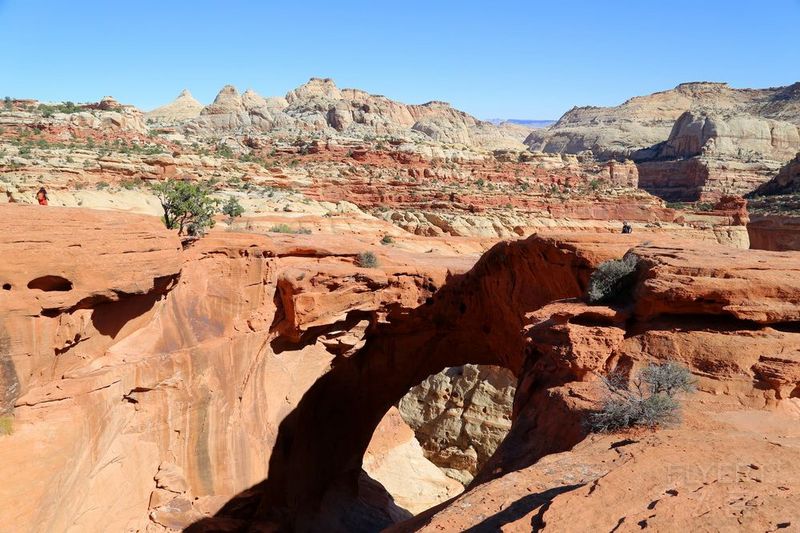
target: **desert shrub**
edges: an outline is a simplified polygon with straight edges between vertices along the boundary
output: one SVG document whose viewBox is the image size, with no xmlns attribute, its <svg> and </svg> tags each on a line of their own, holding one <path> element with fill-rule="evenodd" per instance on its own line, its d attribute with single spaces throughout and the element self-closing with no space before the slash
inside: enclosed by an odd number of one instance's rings
<svg viewBox="0 0 800 533">
<path fill-rule="evenodd" d="M 311 229 L 301 227 L 296 229 L 291 228 L 288 224 L 278 224 L 271 227 L 269 231 L 274 233 L 297 234 L 309 234 L 313 233 Z"/>
<path fill-rule="evenodd" d="M 620 301 L 629 296 L 634 285 L 638 258 L 634 253 L 628 253 L 620 260 L 612 260 L 601 263 L 591 275 L 587 292 L 587 299 L 590 304 L 600 304 Z"/>
<path fill-rule="evenodd" d="M 4 100 L 4 108 L 9 111 L 13 109 L 13 106 L 11 97 L 5 95 Z"/>
<path fill-rule="evenodd" d="M 70 101 L 65 102 L 52 105 L 46 104 L 42 104 L 38 105 L 37 110 L 46 118 L 52 117 L 56 113 L 76 113 L 81 111 L 81 107 Z"/>
<path fill-rule="evenodd" d="M 164 223 L 168 229 L 177 229 L 180 236 L 185 230 L 188 235 L 199 236 L 205 233 L 205 230 L 214 226 L 213 216 L 217 210 L 218 201 L 211 197 L 211 182 L 191 182 L 171 179 L 163 182 L 159 182 L 152 185 L 152 190 L 159 200 L 164 210 Z"/>
<path fill-rule="evenodd" d="M 273 226 L 272 226 L 269 231 L 271 232 L 278 233 L 285 233 L 289 234 L 294 233 L 294 232 L 291 227 L 286 224 L 278 224 Z"/>
<path fill-rule="evenodd" d="M 241 217 L 244 213 L 244 209 L 236 198 L 230 196 L 223 206 L 222 211 L 228 218 L 228 222 L 229 224 L 233 222 L 235 218 Z"/>
<path fill-rule="evenodd" d="M 640 372 L 640 376 L 653 394 L 663 393 L 670 397 L 674 397 L 678 392 L 694 392 L 694 387 L 691 372 L 684 366 L 674 362 L 671 362 L 660 365 L 650 364 Z"/>
<path fill-rule="evenodd" d="M 379 265 L 378 260 L 374 253 L 368 251 L 358 254 L 356 261 L 357 265 L 364 268 L 375 268 Z"/>
<path fill-rule="evenodd" d="M 108 183 L 104 181 L 99 181 L 101 182 L 96 183 L 96 188 L 97 190 L 101 190 L 105 189 L 109 187 L 109 183 Z"/>
<path fill-rule="evenodd" d="M 677 396 L 680 392 L 694 392 L 693 380 L 689 369 L 679 364 L 672 362 L 660 365 L 650 364 L 639 372 L 630 384 L 623 374 L 615 373 L 602 379 L 608 391 L 608 397 L 604 402 L 600 411 L 590 414 L 587 420 L 587 428 L 593 432 L 608 432 L 635 426 L 656 427 L 680 422 L 680 405 Z"/>
<path fill-rule="evenodd" d="M 133 179 L 128 179 L 120 181 L 120 186 L 127 190 L 132 190 L 139 187 L 143 185 L 144 181 L 140 178 L 131 178 Z"/>
<path fill-rule="evenodd" d="M 224 144 L 217 145 L 217 154 L 221 157 L 230 159 L 234 157 L 233 150 L 228 146 Z"/>
<path fill-rule="evenodd" d="M 385 235 L 381 240 L 381 244 L 386 245 L 388 245 L 394 243 L 394 238 L 389 235 Z"/>
<path fill-rule="evenodd" d="M 12 416 L 6 415 L 2 415 L 0 418 L 0 436 L 5 436 L 13 434 L 13 420 Z"/>
</svg>

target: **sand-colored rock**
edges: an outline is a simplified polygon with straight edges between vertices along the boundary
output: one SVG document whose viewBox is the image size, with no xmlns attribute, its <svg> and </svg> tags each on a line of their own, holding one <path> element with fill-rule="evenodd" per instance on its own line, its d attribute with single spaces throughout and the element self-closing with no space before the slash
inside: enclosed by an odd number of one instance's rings
<svg viewBox="0 0 800 533">
<path fill-rule="evenodd" d="M 463 492 L 463 486 L 455 480 L 450 479 L 435 465 L 424 457 L 422 448 L 416 439 L 413 431 L 404 421 L 397 409 L 391 408 L 376 429 L 363 460 L 363 468 L 368 475 L 382 484 L 392 496 L 397 505 L 413 514 L 418 514 Z"/>
<path fill-rule="evenodd" d="M 800 147 L 800 115 L 798 111 L 798 85 L 765 89 L 734 89 L 723 83 L 683 83 L 674 89 L 634 98 L 616 107 L 581 107 L 570 110 L 554 126 L 533 131 L 525 141 L 534 150 L 576 154 L 588 151 L 601 160 L 629 157 L 639 164 L 640 187 L 665 199 L 686 201 L 714 199 L 723 194 L 746 194 L 769 180 L 777 169 L 793 156 Z"/>
<path fill-rule="evenodd" d="M 197 121 L 187 126 L 190 131 L 211 133 L 224 132 L 245 128 L 254 133 L 265 132 L 288 138 L 301 134 L 311 133 L 364 139 L 375 136 L 404 138 L 410 140 L 431 140 L 443 143 L 454 143 L 491 150 L 501 148 L 521 149 L 525 131 L 498 127 L 490 123 L 481 121 L 442 102 L 430 102 L 419 105 L 402 104 L 380 95 L 373 95 L 357 89 L 339 89 L 331 79 L 312 78 L 309 82 L 287 93 L 285 99 L 263 98 L 250 90 L 241 96 L 233 86 L 225 86 L 211 105 L 205 107 Z"/>
<path fill-rule="evenodd" d="M 174 101 L 144 114 L 147 119 L 161 119 L 171 121 L 176 121 L 192 119 L 199 116 L 204 106 L 200 102 L 196 100 L 188 90 L 184 89 Z"/>
<path fill-rule="evenodd" d="M 674 126 L 685 112 L 697 110 L 713 110 L 722 114 L 753 115 L 743 120 L 779 120 L 798 126 L 797 105 L 797 84 L 791 86 L 765 89 L 734 89 L 723 83 L 699 82 L 680 84 L 674 89 L 632 98 L 617 107 L 576 107 L 569 111 L 554 125 L 549 128 L 534 130 L 526 140 L 527 145 L 542 151 L 576 153 L 590 149 L 597 157 L 610 157 L 618 154 L 633 155 L 639 160 L 654 156 L 653 147 L 669 138 Z M 681 145 L 676 139 L 685 137 L 693 120 L 688 114 L 676 133 L 674 144 Z M 682 145 L 697 152 L 704 143 L 699 141 Z M 702 126 L 697 126 L 698 135 L 704 135 Z M 746 138 L 755 133 L 746 128 Z"/>
<path fill-rule="evenodd" d="M 411 426 L 420 442 L 428 459 L 445 471 L 447 475 L 467 486 L 504 438 L 511 425 L 510 417 L 517 378 L 509 371 L 501 367 L 466 365 L 458 368 L 449 368 L 428 378 L 419 385 L 411 389 L 400 401 L 398 405 L 404 420 Z"/>
</svg>

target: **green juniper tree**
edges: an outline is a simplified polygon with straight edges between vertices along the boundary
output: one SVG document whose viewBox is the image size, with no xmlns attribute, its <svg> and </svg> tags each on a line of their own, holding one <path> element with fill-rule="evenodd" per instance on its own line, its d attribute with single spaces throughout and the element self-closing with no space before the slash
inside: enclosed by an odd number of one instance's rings
<svg viewBox="0 0 800 533">
<path fill-rule="evenodd" d="M 208 181 L 200 182 L 194 182 L 172 179 L 152 185 L 152 190 L 159 200 L 164 210 L 164 222 L 167 228 L 178 230 L 179 235 L 187 234 L 193 236 L 202 236 L 207 229 L 213 227 L 215 222 L 212 216 L 218 211 L 218 200 L 211 196 L 212 188 L 212 183 Z"/>
<path fill-rule="evenodd" d="M 234 219 L 242 216 L 244 212 L 244 209 L 236 198 L 230 196 L 223 206 L 222 211 L 228 218 L 228 224 L 231 224 L 234 220 Z"/>
</svg>

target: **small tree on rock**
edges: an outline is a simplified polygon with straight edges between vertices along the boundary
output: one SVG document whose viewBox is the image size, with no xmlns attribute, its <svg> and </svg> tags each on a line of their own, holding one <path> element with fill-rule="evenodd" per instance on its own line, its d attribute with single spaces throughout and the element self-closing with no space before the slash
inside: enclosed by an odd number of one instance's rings
<svg viewBox="0 0 800 533">
<path fill-rule="evenodd" d="M 244 213 L 244 209 L 237 199 L 232 196 L 230 196 L 223 206 L 222 211 L 228 218 L 228 224 L 231 224 L 235 218 L 241 217 Z"/>
<path fill-rule="evenodd" d="M 213 216 L 218 210 L 218 201 L 211 196 L 212 188 L 211 182 L 193 182 L 171 179 L 153 185 L 152 190 L 159 200 L 164 210 L 164 223 L 168 229 L 177 229 L 180 235 L 202 236 L 207 229 L 213 227 L 215 223 Z"/>
</svg>

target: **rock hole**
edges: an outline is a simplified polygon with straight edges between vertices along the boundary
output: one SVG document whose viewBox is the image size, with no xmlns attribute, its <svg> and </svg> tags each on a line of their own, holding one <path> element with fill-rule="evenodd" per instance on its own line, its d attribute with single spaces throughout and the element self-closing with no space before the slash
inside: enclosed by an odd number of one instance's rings
<svg viewBox="0 0 800 533">
<path fill-rule="evenodd" d="M 674 489 L 670 489 L 666 491 L 665 492 L 665 493 L 672 496 L 676 496 L 678 495 L 678 491 Z"/>
<path fill-rule="evenodd" d="M 779 529 L 783 529 L 787 528 L 791 526 L 791 522 L 782 522 L 784 523 L 779 523 L 775 526 Z"/>
<path fill-rule="evenodd" d="M 408 391 L 385 416 L 373 435 L 362 463 L 366 474 L 382 485 L 400 508 L 414 515 L 460 494 L 486 464 L 504 438 L 508 429 L 517 379 L 512 372 L 504 368 L 480 365 L 467 365 L 463 367 L 450 367 L 428 377 Z M 395 450 L 403 449 L 403 461 L 385 460 L 400 456 Z M 413 434 L 414 445 L 409 445 L 409 429 Z M 463 397 L 477 399 L 464 403 Z M 485 426 L 493 428 L 490 432 L 484 431 Z"/>
<path fill-rule="evenodd" d="M 3 290 L 7 290 L 7 291 L 12 289 L 12 285 L 10 283 L 6 283 L 2 285 Z"/>
<path fill-rule="evenodd" d="M 64 292 L 72 290 L 73 286 L 72 282 L 69 280 L 60 276 L 52 275 L 41 276 L 30 281 L 26 286 L 30 289 L 35 289 L 48 292 L 53 291 L 59 291 Z"/>
</svg>

